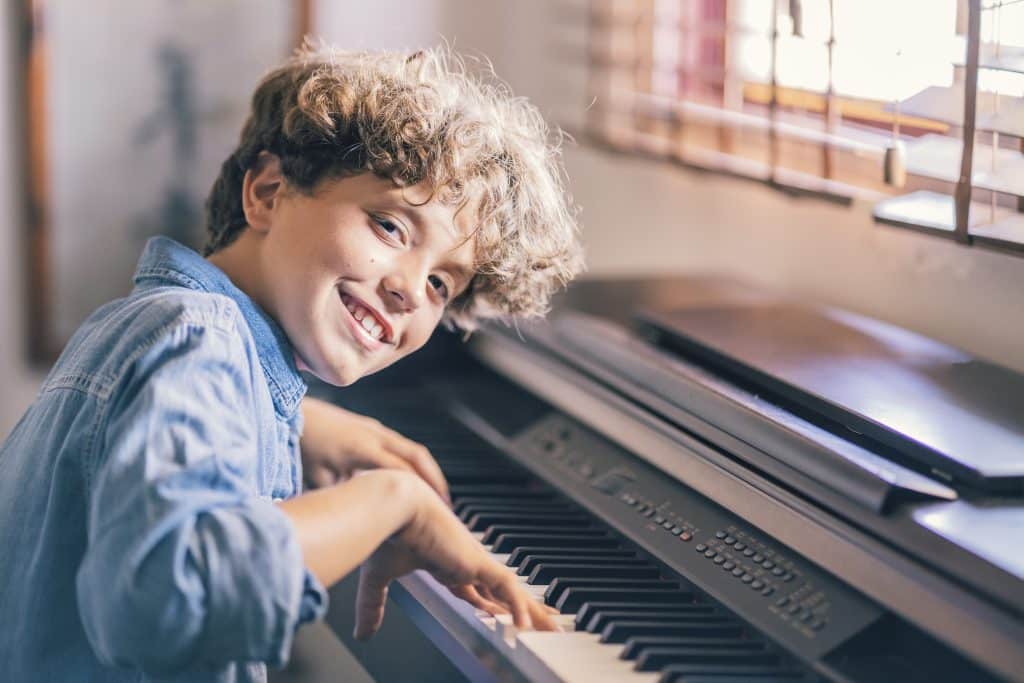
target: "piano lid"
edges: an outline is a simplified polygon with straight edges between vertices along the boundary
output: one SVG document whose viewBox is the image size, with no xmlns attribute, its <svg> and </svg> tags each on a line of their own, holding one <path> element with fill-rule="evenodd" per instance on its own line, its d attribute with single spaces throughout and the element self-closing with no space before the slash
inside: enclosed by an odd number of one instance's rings
<svg viewBox="0 0 1024 683">
<path fill-rule="evenodd" d="M 659 344 L 722 370 L 760 391 L 772 394 L 807 412 L 817 414 L 882 443 L 907 456 L 926 463 L 938 473 L 989 489 L 1022 489 L 1024 471 L 1024 375 L 984 361 L 933 340 L 875 320 L 832 309 L 805 306 L 760 296 L 704 299 L 700 296 L 672 309 L 657 308 L 640 314 L 641 325 Z"/>
</svg>

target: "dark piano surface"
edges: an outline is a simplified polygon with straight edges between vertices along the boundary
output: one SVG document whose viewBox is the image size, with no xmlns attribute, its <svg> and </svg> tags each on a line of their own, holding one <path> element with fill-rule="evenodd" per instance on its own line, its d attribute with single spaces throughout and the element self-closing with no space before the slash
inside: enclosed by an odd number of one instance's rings
<svg viewBox="0 0 1024 683">
<path fill-rule="evenodd" d="M 348 407 L 368 413 L 430 446 L 459 491 L 456 503 L 466 522 L 515 555 L 509 564 L 538 583 L 560 582 L 548 597 L 549 604 L 579 616 L 578 629 L 607 629 L 608 640 L 635 639 L 623 654 L 669 680 L 683 680 L 687 657 L 708 658 L 710 650 L 691 650 L 672 624 L 691 618 L 672 607 L 672 591 L 694 594 L 696 608 L 723 620 L 723 647 L 744 648 L 729 628 L 739 628 L 752 648 L 772 651 L 771 667 L 822 680 L 1024 680 L 1024 672 L 1006 674 L 1019 658 L 1007 646 L 1024 630 L 1024 554 L 1017 549 L 1024 513 L 1019 490 L 995 494 L 968 477 L 941 482 L 955 488 L 955 500 L 909 499 L 876 511 L 843 497 L 841 486 L 816 493 L 815 482 L 797 471 L 790 477 L 727 445 L 764 446 L 714 438 L 681 422 L 664 426 L 680 432 L 680 460 L 705 460 L 707 480 L 687 482 L 639 452 L 631 454 L 601 439 L 619 440 L 612 426 L 565 401 L 513 385 L 509 369 L 492 364 L 487 348 L 514 349 L 515 363 L 536 364 L 540 375 L 562 376 L 582 394 L 621 396 L 633 414 L 645 408 L 621 383 L 590 373 L 555 336 L 528 328 L 481 334 L 468 350 L 451 336 L 439 335 L 420 356 L 343 391 L 313 389 Z M 930 449 L 941 458 L 966 463 L 985 476 L 1013 476 L 1014 468 L 991 450 L 973 460 L 969 437 L 975 429 L 1014 448 L 1019 424 L 1003 406 L 1004 391 L 1020 391 L 1019 377 L 928 340 L 833 311 L 823 319 L 733 282 L 711 279 L 581 281 L 562 297 L 555 311 L 595 315 L 644 339 L 651 332 L 635 322 L 638 311 L 664 316 L 704 351 L 682 359 L 718 376 L 717 382 L 753 383 L 749 387 L 800 389 L 820 404 L 803 404 L 781 391 L 778 400 L 810 420 L 823 401 Z M 683 513 L 711 515 L 693 529 L 692 545 L 704 542 L 728 555 L 709 523 L 713 517 L 783 554 L 839 604 L 848 605 L 834 621 L 834 640 L 803 640 L 773 625 L 787 607 L 773 606 L 780 594 L 751 598 L 750 583 L 723 581 L 727 573 L 685 543 L 671 543 L 677 532 L 638 517 L 643 511 L 623 502 L 642 483 Z M 567 461 L 537 450 L 550 431 L 569 431 L 589 445 Z M 860 449 L 872 448 L 929 477 L 917 454 L 848 431 Z M 866 355 L 875 374 L 887 370 L 899 380 L 899 400 L 864 379 L 862 368 L 848 359 Z M 586 602 L 600 603 L 606 589 L 623 605 L 594 620 Z M 600 489 L 623 467 L 637 477 L 611 496 Z M 742 491 L 766 501 L 762 508 L 732 494 L 716 500 L 714 491 Z M 770 368 L 771 387 L 735 368 Z M 913 404 L 918 419 L 909 419 L 904 396 L 924 393 L 925 400 Z M 758 528 L 786 530 L 789 549 Z M 906 600 L 884 585 L 896 578 L 908 587 Z M 419 615 L 424 632 L 452 627 Z M 938 405 L 944 422 L 928 429 L 929 408 Z M 822 410 L 822 430 L 847 423 Z M 646 590 L 667 590 L 657 607 L 645 601 Z M 415 615 L 415 599 L 399 589 L 404 609 Z M 725 656 L 721 672 L 745 675 Z M 786 585 L 765 574 L 764 581 L 785 595 Z M 733 308 L 726 314 L 708 303 L 725 299 Z M 470 433 L 501 437 L 484 445 Z M 823 530 L 826 541 L 803 542 Z M 668 419 L 652 410 L 651 425 Z M 880 595 L 894 596 L 893 606 L 878 601 Z M 846 383 L 837 393 L 830 377 Z M 854 559 L 835 563 L 832 554 Z M 756 668 L 758 656 L 743 656 Z M 766 424 L 779 413 L 766 411 Z M 728 515 L 742 509 L 743 520 Z"/>
</svg>

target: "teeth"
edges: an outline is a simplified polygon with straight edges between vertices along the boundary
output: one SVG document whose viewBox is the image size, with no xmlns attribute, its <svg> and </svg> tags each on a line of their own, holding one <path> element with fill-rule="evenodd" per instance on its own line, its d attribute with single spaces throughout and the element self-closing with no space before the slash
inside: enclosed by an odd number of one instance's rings
<svg viewBox="0 0 1024 683">
<path fill-rule="evenodd" d="M 360 324 L 362 328 L 366 331 L 368 335 L 378 340 L 382 338 L 384 329 L 383 327 L 367 309 L 350 300 L 344 303 L 346 307 L 352 315 Z"/>
</svg>

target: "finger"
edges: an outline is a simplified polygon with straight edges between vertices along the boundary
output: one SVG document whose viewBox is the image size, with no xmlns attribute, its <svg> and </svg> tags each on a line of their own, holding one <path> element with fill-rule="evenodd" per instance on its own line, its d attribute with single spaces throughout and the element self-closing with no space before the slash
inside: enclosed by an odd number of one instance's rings
<svg viewBox="0 0 1024 683">
<path fill-rule="evenodd" d="M 507 614 L 508 610 L 498 603 L 484 597 L 480 594 L 474 586 L 468 584 L 449 588 L 453 594 L 469 603 L 478 609 L 484 610 L 493 616 L 499 614 Z"/>
<path fill-rule="evenodd" d="M 338 482 L 338 474 L 328 467 L 322 465 L 311 468 L 307 476 L 313 488 L 326 488 Z"/>
<path fill-rule="evenodd" d="M 542 631 L 561 631 L 562 629 L 555 620 L 554 617 L 558 612 L 539 602 L 532 600 L 529 608 L 532 623 L 534 629 Z"/>
<path fill-rule="evenodd" d="M 365 568 L 360 569 L 360 574 L 356 600 L 356 620 L 353 635 L 357 640 L 366 640 L 376 633 L 382 623 L 388 591 L 388 581 L 378 579 L 373 572 Z"/>
<path fill-rule="evenodd" d="M 416 473 L 425 481 L 450 505 L 451 500 L 447 482 L 438 463 L 427 448 L 421 444 L 406 438 L 392 431 L 392 437 L 389 443 L 389 447 L 396 452 L 408 462 Z"/>
<path fill-rule="evenodd" d="M 496 598 L 508 607 L 513 617 L 513 621 L 516 627 L 524 630 L 531 629 L 533 625 L 530 608 L 530 603 L 534 601 L 524 592 L 514 577 L 502 579 L 499 584 L 493 587 L 492 591 Z"/>
</svg>

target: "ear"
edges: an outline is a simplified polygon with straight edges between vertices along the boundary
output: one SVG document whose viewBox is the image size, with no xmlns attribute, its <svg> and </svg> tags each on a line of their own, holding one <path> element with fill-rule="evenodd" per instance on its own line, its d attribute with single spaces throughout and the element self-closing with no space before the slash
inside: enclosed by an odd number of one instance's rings
<svg viewBox="0 0 1024 683">
<path fill-rule="evenodd" d="M 285 186 L 285 180 L 283 176 L 279 157 L 267 151 L 260 151 L 255 164 L 244 175 L 242 187 L 242 207 L 248 226 L 257 232 L 268 232 L 272 224 L 272 215 L 281 200 Z"/>
</svg>

